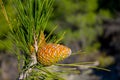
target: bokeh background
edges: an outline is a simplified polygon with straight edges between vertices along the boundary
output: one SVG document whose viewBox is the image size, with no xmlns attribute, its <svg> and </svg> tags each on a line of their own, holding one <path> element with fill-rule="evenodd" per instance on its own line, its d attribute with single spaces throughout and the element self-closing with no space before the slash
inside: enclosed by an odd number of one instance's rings
<svg viewBox="0 0 120 80">
<path fill-rule="evenodd" d="M 78 70 L 82 73 L 75 75 L 71 74 L 67 76 L 67 80 L 120 80 L 120 0 L 55 0 L 54 7 L 54 11 L 50 19 L 49 23 L 52 24 L 58 25 L 58 27 L 56 31 L 55 31 L 53 35 L 55 35 L 59 33 L 57 32 L 62 32 L 61 33 L 65 31 L 66 33 L 63 40 L 60 42 L 70 47 L 71 48 L 73 52 L 72 54 L 76 53 L 81 50 L 80 55 L 75 55 L 70 57 L 64 61 L 62 62 L 65 63 L 88 62 L 96 62 L 93 65 L 106 68 L 111 70 L 110 72 L 94 69 L 78 68 Z M 17 64 L 17 60 L 15 56 L 9 52 L 8 46 L 12 45 L 11 44 L 9 40 L 5 35 L 8 35 L 8 31 L 9 31 L 8 25 L 5 19 L 0 6 L 0 80 L 15 80 L 18 75 Z M 11 0 L 3 0 L 4 3 L 7 11 L 8 15 L 13 17 L 11 20 L 15 23 L 14 18 L 16 15 L 13 9 L 11 8 L 13 7 L 11 2 L 9 1 Z M 46 28 L 46 33 L 49 33 L 53 28 L 54 27 L 50 27 Z"/>
</svg>

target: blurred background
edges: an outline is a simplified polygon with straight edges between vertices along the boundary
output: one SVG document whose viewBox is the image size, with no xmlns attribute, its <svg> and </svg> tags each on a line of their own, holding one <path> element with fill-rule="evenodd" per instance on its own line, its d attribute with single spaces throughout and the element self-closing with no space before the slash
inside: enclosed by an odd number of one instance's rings
<svg viewBox="0 0 120 80">
<path fill-rule="evenodd" d="M 63 61 L 63 63 L 67 63 L 86 62 L 96 62 L 93 65 L 106 68 L 112 71 L 109 72 L 101 70 L 93 69 L 80 68 L 78 67 L 79 72 L 81 73 L 76 75 L 72 74 L 68 75 L 66 79 L 69 80 L 120 80 L 120 0 L 55 0 L 54 7 L 54 11 L 50 19 L 49 23 L 58 25 L 57 29 L 53 35 L 59 34 L 57 33 L 59 32 L 63 32 L 65 31 L 66 33 L 63 40 L 62 39 L 61 43 L 66 45 L 71 48 L 73 53 L 72 54 L 76 53 L 81 50 L 80 55 L 77 55 L 71 56 L 67 59 Z M 12 45 L 5 35 L 8 35 L 8 31 L 9 31 L 8 25 L 5 19 L 0 6 L 0 80 L 15 80 L 18 75 L 17 64 L 17 60 L 15 56 L 10 53 L 9 52 L 8 46 Z M 8 0 L 3 0 L 4 3 L 7 11 L 8 15 L 14 17 L 14 18 L 10 19 L 14 21 L 15 15 L 16 15 L 12 8 L 12 3 Z M 48 33 L 54 28 L 52 27 L 47 27 L 46 29 L 46 33 Z"/>
</svg>

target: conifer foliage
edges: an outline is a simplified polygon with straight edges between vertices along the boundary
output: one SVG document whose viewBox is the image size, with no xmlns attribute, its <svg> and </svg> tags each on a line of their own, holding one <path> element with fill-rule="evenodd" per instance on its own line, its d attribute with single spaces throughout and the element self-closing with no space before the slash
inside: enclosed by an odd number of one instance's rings
<svg viewBox="0 0 120 80">
<path fill-rule="evenodd" d="M 2 11 L 9 26 L 10 32 L 9 30 L 9 35 L 8 37 L 13 44 L 13 47 L 10 47 L 10 49 L 16 56 L 18 60 L 18 69 L 20 73 L 19 74 L 18 79 L 21 80 L 62 80 L 64 79 L 57 75 L 64 74 L 63 72 L 52 70 L 54 71 L 49 70 L 52 65 L 61 66 L 81 66 L 78 64 L 55 64 L 58 62 L 68 57 L 71 53 L 71 49 L 66 46 L 57 43 L 63 38 L 64 32 L 63 35 L 58 39 L 54 40 L 50 38 L 50 36 L 55 29 L 56 27 L 47 35 L 45 33 L 46 27 L 51 26 L 49 23 L 49 19 L 51 15 L 53 10 L 53 6 L 54 0 L 9 0 L 14 4 L 10 5 L 13 6 L 13 9 L 15 13 L 16 17 L 14 20 L 9 16 L 8 15 L 3 2 L 0 0 Z M 88 66 L 91 68 L 96 68 L 98 67 L 94 67 Z M 97 69 L 101 69 L 103 68 L 99 68 Z M 105 70 L 107 69 L 102 69 Z M 15 19 L 15 23 L 14 21 Z"/>
<path fill-rule="evenodd" d="M 53 10 L 52 6 L 54 2 L 54 0 L 16 0 L 11 0 L 13 4 L 15 11 L 15 13 L 17 18 L 15 20 L 17 21 L 16 24 L 14 23 L 13 22 L 7 14 L 7 12 L 2 1 L 0 2 L 2 2 L 1 6 L 3 10 L 3 13 L 9 25 L 10 30 L 9 34 L 10 36 L 9 38 L 15 47 L 12 50 L 16 55 L 18 57 L 18 61 L 20 62 L 22 58 L 23 60 L 23 65 L 22 69 L 18 64 L 20 70 L 19 80 L 20 79 L 33 79 L 52 78 L 57 78 L 57 75 L 53 74 L 47 70 L 45 68 L 43 72 L 43 66 L 48 66 L 52 65 L 61 60 L 62 60 L 67 57 L 71 54 L 71 49 L 59 44 L 55 43 L 49 43 L 49 38 L 50 34 L 54 31 L 50 31 L 52 32 L 47 36 L 46 34 L 46 39 L 44 32 L 46 27 L 51 25 L 48 24 L 49 18 Z M 56 40 L 57 43 L 59 40 L 58 38 L 58 41 Z M 59 78 L 57 79 L 61 79 L 63 78 Z M 46 48 L 46 50 L 43 49 Z M 34 70 L 37 69 L 37 71 Z M 19 64 L 21 63 L 17 63 Z M 31 78 L 30 76 L 31 74 Z M 40 77 L 37 77 L 38 76 Z"/>
</svg>

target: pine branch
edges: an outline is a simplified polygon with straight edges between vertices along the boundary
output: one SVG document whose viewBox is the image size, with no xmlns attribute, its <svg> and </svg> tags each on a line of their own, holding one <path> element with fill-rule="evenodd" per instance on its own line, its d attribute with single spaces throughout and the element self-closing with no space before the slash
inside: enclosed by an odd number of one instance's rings
<svg viewBox="0 0 120 80">
<path fill-rule="evenodd" d="M 36 63 L 37 65 L 37 61 L 36 54 L 38 51 L 38 45 L 40 32 L 42 31 L 44 32 L 46 25 L 47 27 L 48 20 L 52 12 L 52 5 L 54 0 L 27 0 L 23 2 L 22 2 L 19 0 L 15 0 L 14 2 L 13 0 L 15 8 L 18 15 L 18 20 L 22 25 L 23 26 L 18 26 L 17 28 L 17 32 L 13 32 L 12 35 L 14 39 L 17 43 L 17 47 L 20 49 L 24 50 L 25 51 L 24 54 L 26 54 L 30 56 L 30 60 L 31 60 L 28 67 L 29 67 L 27 70 L 22 72 L 19 77 L 19 80 L 22 79 L 26 79 L 27 75 L 28 77 L 32 70 L 32 68 L 30 68 L 30 67 L 35 65 Z M 31 54 L 30 49 L 31 45 L 32 46 L 34 47 L 34 50 Z"/>
<path fill-rule="evenodd" d="M 19 80 L 23 80 L 26 79 L 27 75 L 28 77 L 30 72 L 31 74 L 32 70 L 31 66 L 35 66 L 33 65 L 37 64 L 36 52 L 38 51 L 38 45 L 37 41 L 38 43 L 36 36 L 34 32 L 34 42 L 35 40 L 34 45 L 35 50 L 32 54 L 31 52 L 31 56 L 30 54 L 31 58 L 32 61 L 28 67 L 28 71 L 27 69 L 26 71 L 21 73 L 19 77 Z"/>
</svg>

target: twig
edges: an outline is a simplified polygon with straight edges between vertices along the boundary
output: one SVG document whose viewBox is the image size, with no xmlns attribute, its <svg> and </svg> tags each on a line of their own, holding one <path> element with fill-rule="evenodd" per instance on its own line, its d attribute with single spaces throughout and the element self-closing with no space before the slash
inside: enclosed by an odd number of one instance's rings
<svg viewBox="0 0 120 80">
<path fill-rule="evenodd" d="M 31 66 L 35 66 L 33 65 L 37 64 L 36 52 L 38 51 L 38 45 L 36 35 L 34 33 L 34 42 L 35 40 L 34 45 L 35 51 L 31 54 L 31 58 L 32 62 L 30 64 L 28 68 L 28 70 L 26 70 L 26 71 L 21 73 L 19 77 L 19 80 L 24 80 L 28 75 L 29 77 L 29 73 L 33 71 L 32 70 Z"/>
</svg>

